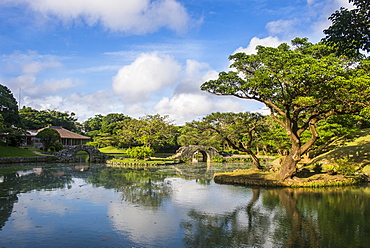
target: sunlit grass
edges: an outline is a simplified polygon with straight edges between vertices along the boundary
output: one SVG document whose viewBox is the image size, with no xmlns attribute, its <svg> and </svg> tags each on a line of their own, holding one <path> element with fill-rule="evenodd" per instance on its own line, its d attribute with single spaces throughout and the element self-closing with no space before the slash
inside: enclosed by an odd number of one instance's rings
<svg viewBox="0 0 370 248">
<path fill-rule="evenodd" d="M 127 152 L 123 149 L 121 149 L 110 146 L 102 148 L 99 148 L 99 151 L 103 153 L 116 154 L 124 154 Z"/>
<path fill-rule="evenodd" d="M 0 146 L 0 157 L 31 157 L 42 156 L 37 154 L 36 154 L 26 148 L 22 148 L 6 146 Z"/>
<path fill-rule="evenodd" d="M 325 169 L 330 168 L 330 161 L 346 158 L 350 161 L 360 164 L 366 165 L 363 169 L 363 173 L 370 173 L 370 129 L 363 129 L 345 136 L 338 139 L 329 145 L 331 149 L 330 151 L 319 156 L 313 159 L 312 163 L 322 163 Z"/>
</svg>

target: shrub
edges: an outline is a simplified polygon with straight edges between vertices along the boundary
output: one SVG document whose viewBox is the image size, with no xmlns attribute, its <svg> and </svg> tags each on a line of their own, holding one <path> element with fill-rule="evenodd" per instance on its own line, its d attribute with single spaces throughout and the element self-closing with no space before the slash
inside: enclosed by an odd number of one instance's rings
<svg viewBox="0 0 370 248">
<path fill-rule="evenodd" d="M 335 160 L 336 165 L 335 166 L 335 171 L 340 174 L 348 176 L 355 174 L 356 171 L 358 167 L 358 164 L 354 162 L 350 162 L 348 158 L 341 158 L 343 159 L 339 159 Z"/>
<path fill-rule="evenodd" d="M 126 151 L 126 152 L 128 156 L 133 158 L 142 159 L 149 158 L 154 155 L 155 151 L 152 148 L 148 147 L 135 147 L 131 148 L 128 148 Z"/>
<path fill-rule="evenodd" d="M 86 145 L 92 146 L 98 148 L 99 148 L 99 146 L 98 142 L 92 141 L 91 142 L 87 142 Z"/>
<path fill-rule="evenodd" d="M 57 152 L 63 150 L 63 148 L 64 148 L 62 143 L 57 141 L 57 142 L 54 143 L 50 148 L 51 151 L 53 152 Z"/>
<path fill-rule="evenodd" d="M 225 162 L 225 159 L 223 157 L 219 156 L 216 156 L 212 158 L 212 161 L 215 162 L 220 163 Z"/>
<path fill-rule="evenodd" d="M 61 137 L 58 131 L 52 128 L 46 128 L 37 133 L 36 138 L 39 138 L 41 142 L 43 145 L 43 149 L 44 151 L 48 151 L 51 146 L 52 146 L 61 139 Z"/>
</svg>

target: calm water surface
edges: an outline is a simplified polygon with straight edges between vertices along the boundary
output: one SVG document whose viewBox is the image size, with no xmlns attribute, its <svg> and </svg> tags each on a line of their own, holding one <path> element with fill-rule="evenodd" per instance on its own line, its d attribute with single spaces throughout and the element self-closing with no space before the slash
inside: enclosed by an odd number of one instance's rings
<svg viewBox="0 0 370 248">
<path fill-rule="evenodd" d="M 32 165 L 28 168 L 14 168 L 0 169 L 0 247 L 370 247 L 370 189 L 367 185 L 359 187 L 320 189 L 259 189 L 215 184 L 212 180 L 213 173 L 226 170 L 234 170 L 242 165 L 181 165 L 174 167 L 151 168 L 139 170 L 105 167 L 103 164 L 72 164 Z"/>
</svg>

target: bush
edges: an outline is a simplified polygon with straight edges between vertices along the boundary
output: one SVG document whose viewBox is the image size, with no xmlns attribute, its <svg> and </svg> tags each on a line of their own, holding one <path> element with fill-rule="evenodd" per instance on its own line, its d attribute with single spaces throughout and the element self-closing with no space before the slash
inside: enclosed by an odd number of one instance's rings
<svg viewBox="0 0 370 248">
<path fill-rule="evenodd" d="M 23 138 L 22 133 L 17 130 L 10 130 L 6 138 L 6 141 L 7 145 L 14 147 L 19 147 L 24 141 L 24 136 Z"/>
<path fill-rule="evenodd" d="M 149 158 L 154 155 L 155 151 L 152 148 L 148 147 L 135 147 L 131 148 L 128 148 L 126 151 L 126 152 L 128 156 L 133 158 L 142 159 Z"/>
<path fill-rule="evenodd" d="M 220 163 L 225 162 L 225 159 L 223 157 L 219 156 L 216 156 L 212 158 L 212 161 L 215 162 Z"/>
<path fill-rule="evenodd" d="M 342 158 L 344 159 L 339 159 L 335 160 L 335 171 L 340 174 L 348 176 L 355 174 L 356 171 L 358 167 L 358 164 L 354 162 L 350 162 L 348 158 Z"/>
<path fill-rule="evenodd" d="M 51 151 L 53 152 L 57 152 L 63 150 L 64 148 L 62 143 L 57 141 L 57 142 L 54 143 L 50 148 Z"/>
<path fill-rule="evenodd" d="M 92 146 L 98 148 L 99 148 L 99 146 L 98 142 L 92 141 L 91 142 L 87 142 L 86 145 Z"/>
</svg>

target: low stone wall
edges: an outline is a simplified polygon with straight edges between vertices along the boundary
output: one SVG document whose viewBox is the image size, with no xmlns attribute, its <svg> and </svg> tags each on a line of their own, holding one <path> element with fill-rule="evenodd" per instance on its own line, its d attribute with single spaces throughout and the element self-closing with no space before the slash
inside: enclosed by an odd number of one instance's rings
<svg viewBox="0 0 370 248">
<path fill-rule="evenodd" d="M 107 166 L 114 167 L 149 167 L 162 166 L 166 166 L 179 164 L 179 162 L 167 163 L 133 163 L 115 162 L 107 160 L 106 162 Z"/>
<path fill-rule="evenodd" d="M 28 163 L 47 162 L 52 162 L 56 160 L 56 157 L 52 156 L 36 156 L 34 157 L 20 157 L 4 158 L 0 158 L 0 164 L 21 163 Z"/>
</svg>

